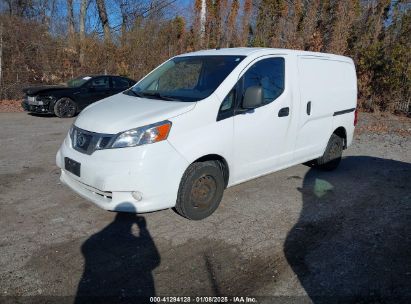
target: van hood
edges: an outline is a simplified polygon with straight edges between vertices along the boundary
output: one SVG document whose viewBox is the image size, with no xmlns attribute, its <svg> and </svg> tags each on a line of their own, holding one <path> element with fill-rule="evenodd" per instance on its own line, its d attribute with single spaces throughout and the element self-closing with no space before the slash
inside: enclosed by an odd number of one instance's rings
<svg viewBox="0 0 411 304">
<path fill-rule="evenodd" d="M 75 121 L 75 125 L 82 129 L 93 132 L 109 134 L 116 134 L 124 131 L 169 119 L 182 114 L 191 110 L 195 107 L 196 102 L 189 102 L 167 101 L 145 98 L 135 97 L 120 93 L 107 98 L 93 104 L 84 109 Z"/>
</svg>

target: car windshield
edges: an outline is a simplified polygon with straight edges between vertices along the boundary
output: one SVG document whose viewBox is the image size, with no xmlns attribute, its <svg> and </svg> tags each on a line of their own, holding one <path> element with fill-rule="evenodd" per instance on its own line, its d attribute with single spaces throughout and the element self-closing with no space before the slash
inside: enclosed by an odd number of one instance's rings
<svg viewBox="0 0 411 304">
<path fill-rule="evenodd" d="M 168 61 L 156 69 L 150 74 L 136 85 L 129 90 L 125 92 L 125 94 L 149 98 L 190 102 L 203 99 L 211 95 L 223 81 L 244 58 L 244 56 L 187 56 L 174 58 Z"/>
<path fill-rule="evenodd" d="M 86 77 L 81 77 L 75 78 L 70 80 L 66 83 L 68 87 L 79 87 L 81 86 L 89 80 L 92 78 L 88 76 L 84 76 Z"/>
</svg>

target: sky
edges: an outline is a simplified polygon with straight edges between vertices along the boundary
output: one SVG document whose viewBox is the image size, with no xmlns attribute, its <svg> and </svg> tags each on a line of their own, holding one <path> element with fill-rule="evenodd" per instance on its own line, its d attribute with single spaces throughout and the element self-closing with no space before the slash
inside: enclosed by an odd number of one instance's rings
<svg viewBox="0 0 411 304">
<path fill-rule="evenodd" d="M 186 20 L 191 18 L 191 10 L 194 0 L 176 0 L 167 10 L 170 14 L 169 18 L 171 18 L 177 15 L 183 16 Z M 117 0 L 105 0 L 106 5 L 106 9 L 108 14 L 110 26 L 113 28 L 119 27 L 121 23 L 121 18 L 120 9 L 116 1 Z M 100 30 L 101 28 L 98 18 L 97 7 L 96 9 L 95 1 L 91 0 L 88 9 L 87 28 L 91 31 L 96 30 Z M 81 0 L 73 0 L 74 9 L 74 13 L 78 20 Z M 60 9 L 58 10 L 62 12 L 62 18 L 65 18 L 66 10 L 66 0 L 60 0 Z M 144 1 L 138 0 L 133 1 L 140 2 Z M 134 0 L 129 1 L 131 2 Z"/>
</svg>

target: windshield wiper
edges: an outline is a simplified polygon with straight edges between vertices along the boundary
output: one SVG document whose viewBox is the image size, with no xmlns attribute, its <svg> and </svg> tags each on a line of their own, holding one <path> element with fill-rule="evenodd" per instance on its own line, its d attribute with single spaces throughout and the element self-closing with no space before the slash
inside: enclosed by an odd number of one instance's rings
<svg viewBox="0 0 411 304">
<path fill-rule="evenodd" d="M 124 91 L 124 94 L 130 95 L 130 93 L 135 96 L 138 97 L 143 97 L 143 95 L 139 94 L 141 93 L 136 92 L 131 89 Z"/>
<path fill-rule="evenodd" d="M 160 100 L 175 101 L 179 101 L 181 100 L 168 96 L 164 95 L 158 92 L 140 91 L 137 92 L 131 89 L 128 90 L 123 93 L 130 95 L 130 93 L 134 96 L 142 98 L 144 97 L 162 99 Z"/>
<path fill-rule="evenodd" d="M 164 100 L 171 101 L 178 101 L 178 99 L 168 96 L 162 94 L 158 92 L 141 91 L 141 92 L 136 93 L 145 97 L 153 97 Z"/>
</svg>

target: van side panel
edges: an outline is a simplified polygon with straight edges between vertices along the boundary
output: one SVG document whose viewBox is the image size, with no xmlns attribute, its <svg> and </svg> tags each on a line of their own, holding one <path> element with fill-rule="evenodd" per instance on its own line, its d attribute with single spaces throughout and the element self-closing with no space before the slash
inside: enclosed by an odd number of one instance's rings
<svg viewBox="0 0 411 304">
<path fill-rule="evenodd" d="M 337 112 L 340 111 L 355 109 L 357 106 L 357 81 L 355 67 L 353 63 L 352 64 L 344 66 L 345 87 L 344 88 L 345 100 L 345 104 L 338 105 Z M 354 119 L 355 113 L 352 111 L 347 113 L 338 115 L 334 114 L 333 119 L 333 130 L 343 126 L 346 131 L 347 138 L 346 145 L 347 147 L 351 145 L 353 139 L 354 131 Z"/>
<path fill-rule="evenodd" d="M 324 152 L 331 134 L 334 130 L 334 113 L 354 108 L 356 104 L 356 88 L 355 73 L 354 74 L 354 80 L 352 76 L 353 66 L 352 62 L 329 59 L 325 57 L 307 56 L 299 56 L 298 61 L 298 66 L 300 94 L 299 133 L 298 131 L 295 152 L 295 162 L 302 162 L 316 158 L 321 156 Z M 310 103 L 311 110 L 308 109 L 308 103 Z M 347 116 L 351 116 L 350 112 Z"/>
</svg>

